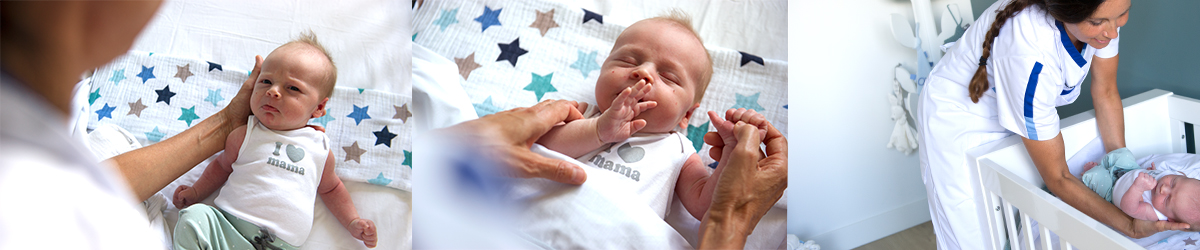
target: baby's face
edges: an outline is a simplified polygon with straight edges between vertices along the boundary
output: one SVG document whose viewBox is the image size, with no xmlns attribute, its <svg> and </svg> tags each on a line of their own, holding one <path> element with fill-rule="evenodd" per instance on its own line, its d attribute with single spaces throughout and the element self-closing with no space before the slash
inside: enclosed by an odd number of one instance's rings
<svg viewBox="0 0 1200 250">
<path fill-rule="evenodd" d="M 327 100 L 322 92 L 329 66 L 322 53 L 306 44 L 293 43 L 276 49 L 263 62 L 261 72 L 254 85 L 250 103 L 253 114 L 267 127 L 274 130 L 288 130 L 295 129 L 305 126 L 309 119 L 324 115 L 324 107 Z"/>
<path fill-rule="evenodd" d="M 1159 179 L 1157 184 L 1153 190 L 1151 199 L 1152 205 L 1169 218 L 1178 221 L 1180 217 L 1195 218 L 1200 217 L 1197 213 L 1200 212 L 1200 204 L 1196 204 L 1200 197 L 1200 180 L 1190 178 L 1180 175 L 1168 175 Z"/>
<path fill-rule="evenodd" d="M 643 101 L 657 101 L 657 106 L 640 114 L 636 119 L 645 119 L 648 125 L 640 131 L 649 132 L 667 132 L 685 125 L 693 109 L 699 106 L 695 102 L 695 94 L 708 60 L 704 47 L 689 30 L 664 20 L 646 20 L 635 23 L 625 30 L 618 38 L 608 58 L 603 62 L 595 93 L 600 110 L 607 110 L 621 91 L 636 84 L 640 80 L 646 80 L 652 88 Z"/>
</svg>

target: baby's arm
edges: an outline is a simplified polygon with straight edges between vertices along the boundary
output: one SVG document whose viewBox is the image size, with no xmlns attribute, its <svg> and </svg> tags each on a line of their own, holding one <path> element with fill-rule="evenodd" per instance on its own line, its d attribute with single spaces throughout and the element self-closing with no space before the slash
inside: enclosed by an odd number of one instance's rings
<svg viewBox="0 0 1200 250">
<path fill-rule="evenodd" d="M 173 204 L 179 209 L 183 209 L 206 198 L 222 186 L 227 180 L 232 171 L 231 164 L 236 161 L 245 136 L 247 127 L 242 125 L 231 131 L 227 138 L 224 151 L 208 165 L 198 180 L 192 186 L 184 185 L 180 185 L 175 191 L 173 199 Z"/>
<path fill-rule="evenodd" d="M 325 165 L 318 188 L 318 193 L 326 206 L 338 220 L 351 234 L 355 238 L 363 241 L 367 247 L 374 248 L 377 242 L 376 228 L 372 220 L 360 218 L 352 201 L 340 178 L 335 174 L 334 167 L 335 158 L 331 150 L 325 164 Z"/>
<path fill-rule="evenodd" d="M 1157 221 L 1158 219 L 1151 205 L 1143 201 L 1142 193 L 1155 187 L 1156 181 L 1153 177 L 1145 173 L 1139 173 L 1131 186 L 1121 199 L 1120 204 L 1121 210 L 1133 217 L 1138 219 L 1152 221 Z"/>
<path fill-rule="evenodd" d="M 711 204 L 712 193 L 717 182 L 717 175 L 710 175 L 706 168 L 703 164 L 698 154 L 692 154 L 685 162 L 682 168 L 675 187 L 675 192 L 688 212 L 696 219 L 701 220 Z"/>
<path fill-rule="evenodd" d="M 717 169 L 710 174 L 702 163 L 698 154 L 693 154 L 684 164 L 677 182 L 675 191 L 687 210 L 697 219 L 702 219 L 711 204 L 712 193 L 725 164 L 719 163 Z M 713 125 L 717 129 L 718 135 L 722 138 L 726 145 L 735 145 L 736 141 L 733 135 L 734 122 L 740 121 L 752 124 L 764 130 L 760 135 L 764 137 L 767 124 L 765 117 L 752 110 L 740 109 L 731 109 L 726 111 L 726 119 L 722 119 L 713 111 L 707 112 Z M 725 148 L 713 148 L 709 151 L 724 152 Z"/>
<path fill-rule="evenodd" d="M 652 101 L 639 102 L 650 90 L 652 86 L 641 80 L 635 86 L 626 88 L 614 100 L 611 106 L 598 117 L 577 120 L 552 128 L 536 142 L 550 149 L 575 158 L 594 150 L 607 143 L 623 141 L 646 126 L 646 121 L 642 119 L 633 119 L 640 113 L 656 106 L 656 102 Z"/>
</svg>

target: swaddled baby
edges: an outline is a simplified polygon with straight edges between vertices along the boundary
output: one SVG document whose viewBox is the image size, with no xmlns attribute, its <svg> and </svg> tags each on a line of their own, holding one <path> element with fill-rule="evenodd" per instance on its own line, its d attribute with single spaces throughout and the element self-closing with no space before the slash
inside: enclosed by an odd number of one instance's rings
<svg viewBox="0 0 1200 250">
<path fill-rule="evenodd" d="M 181 211 L 174 232 L 175 249 L 294 249 L 307 239 L 313 223 L 315 198 L 318 194 L 332 213 L 354 238 L 362 240 L 367 247 L 374 247 L 376 242 L 374 222 L 359 217 L 347 191 L 334 172 L 334 161 L 328 138 L 319 127 L 306 126 L 309 119 L 325 115 L 325 105 L 333 91 L 336 79 L 336 68 L 328 54 L 310 32 L 299 39 L 280 46 L 268 55 L 254 84 L 250 104 L 252 114 L 247 125 L 236 128 L 228 136 L 225 149 L 204 171 L 193 186 L 182 185 L 174 192 L 174 203 Z M 197 203 L 219 189 L 215 207 Z"/>
<path fill-rule="evenodd" d="M 1084 166 L 1086 170 L 1081 179 L 1090 188 L 1116 205 L 1124 212 L 1137 219 L 1153 221 L 1162 220 L 1187 223 L 1194 228 L 1200 225 L 1200 180 L 1191 178 L 1182 172 L 1170 169 L 1156 169 L 1152 162 L 1150 168 L 1141 168 L 1134 160 L 1132 153 L 1126 147 L 1111 152 L 1105 156 L 1101 163 L 1090 162 Z M 1106 182 L 1111 184 L 1105 186 Z"/>
<path fill-rule="evenodd" d="M 664 217 L 673 194 L 677 195 L 690 214 L 699 219 L 708 209 L 716 182 L 716 176 L 711 177 L 707 167 L 703 165 L 691 142 L 676 130 L 686 128 L 693 111 L 697 108 L 712 75 L 712 62 L 700 39 L 692 29 L 689 19 L 681 13 L 675 12 L 668 16 L 647 19 L 634 23 L 619 35 L 610 54 L 603 63 L 595 89 L 598 110 L 604 110 L 597 116 L 584 112 L 589 118 L 577 120 L 554 128 L 539 139 L 538 143 L 595 167 L 619 174 L 637 192 L 637 198 L 643 199 L 660 217 Z M 744 109 L 727 111 L 727 122 L 710 111 L 714 126 L 720 131 L 732 131 L 733 122 L 742 121 L 764 128 L 768 125 L 762 115 Z"/>
</svg>

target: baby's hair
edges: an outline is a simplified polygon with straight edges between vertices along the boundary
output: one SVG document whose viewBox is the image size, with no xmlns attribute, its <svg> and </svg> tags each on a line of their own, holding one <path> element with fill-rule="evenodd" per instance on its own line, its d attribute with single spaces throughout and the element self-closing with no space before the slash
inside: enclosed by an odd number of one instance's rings
<svg viewBox="0 0 1200 250">
<path fill-rule="evenodd" d="M 326 74 L 325 83 L 323 90 L 323 97 L 329 97 L 331 96 L 336 85 L 337 75 L 337 68 L 333 61 L 329 52 L 319 42 L 316 35 L 310 30 L 309 30 L 302 33 L 296 38 L 280 46 L 281 47 L 295 43 L 307 44 L 313 47 L 322 53 L 328 61 L 331 68 Z"/>
<path fill-rule="evenodd" d="M 685 28 L 700 42 L 703 48 L 703 41 L 693 27 L 690 15 L 678 9 L 672 9 L 659 16 L 647 19 L 645 20 L 658 20 L 667 21 L 676 24 Z M 713 61 L 709 52 L 705 49 L 705 53 L 707 61 L 707 66 L 704 72 L 701 73 L 701 77 L 698 82 L 697 88 L 695 92 L 694 103 L 699 103 L 702 99 L 713 74 Z"/>
</svg>

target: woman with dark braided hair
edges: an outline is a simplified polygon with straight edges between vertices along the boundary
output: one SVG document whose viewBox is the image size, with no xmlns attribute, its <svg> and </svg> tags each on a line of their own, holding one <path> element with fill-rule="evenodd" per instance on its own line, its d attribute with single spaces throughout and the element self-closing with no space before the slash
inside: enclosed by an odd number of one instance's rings
<svg viewBox="0 0 1200 250">
<path fill-rule="evenodd" d="M 1065 202 L 1101 222 L 1131 237 L 1144 237 L 1160 231 L 1188 229 L 1186 224 L 1161 221 L 1154 222 L 1133 219 L 1089 189 L 1068 171 L 1056 107 L 1072 103 L 1080 94 L 1079 88 L 1089 71 L 1093 72 L 1091 91 L 1096 112 L 1098 127 L 1107 152 L 1125 147 L 1122 106 L 1116 83 L 1118 60 L 1118 30 L 1128 19 L 1131 0 L 1001 0 L 987 8 L 933 69 L 920 98 L 918 120 L 921 139 L 919 147 L 921 164 L 939 249 L 984 249 L 990 245 L 981 229 L 984 220 L 977 180 L 972 179 L 965 152 L 969 149 L 1014 134 L 1020 135 L 1042 178 L 1050 190 Z"/>
</svg>

